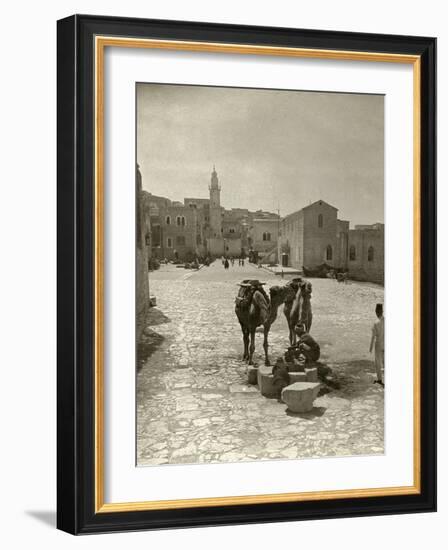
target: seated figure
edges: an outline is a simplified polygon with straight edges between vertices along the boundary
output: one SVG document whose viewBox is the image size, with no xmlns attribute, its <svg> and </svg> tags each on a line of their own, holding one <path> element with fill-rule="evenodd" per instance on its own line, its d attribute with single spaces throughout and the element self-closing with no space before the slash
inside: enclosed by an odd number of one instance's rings
<svg viewBox="0 0 448 550">
<path fill-rule="evenodd" d="M 294 330 L 298 338 L 297 344 L 293 348 L 294 355 L 297 359 L 301 356 L 305 358 L 305 363 L 311 363 L 317 361 L 320 357 L 320 347 L 319 345 L 310 334 L 306 332 L 305 325 L 302 323 L 298 323 Z"/>
</svg>

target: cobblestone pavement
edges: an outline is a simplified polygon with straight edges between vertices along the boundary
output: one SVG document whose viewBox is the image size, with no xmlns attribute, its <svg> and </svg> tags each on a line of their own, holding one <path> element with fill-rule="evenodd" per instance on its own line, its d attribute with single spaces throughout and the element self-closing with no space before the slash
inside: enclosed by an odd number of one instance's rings
<svg viewBox="0 0 448 550">
<path fill-rule="evenodd" d="M 322 347 L 321 362 L 332 370 L 333 384 L 324 385 L 312 411 L 306 414 L 292 414 L 279 400 L 262 397 L 255 386 L 247 385 L 246 366 L 242 361 L 242 336 L 234 311 L 234 300 L 237 290 L 236 283 L 245 278 L 257 278 L 271 285 L 285 283 L 279 277 L 250 265 L 224 270 L 220 262 L 215 263 L 196 272 L 169 266 L 150 274 L 151 293 L 157 296 L 157 307 L 151 309 L 143 340 L 139 347 L 139 360 L 137 376 L 137 461 L 139 465 L 238 461 L 260 459 L 293 459 L 297 458 L 380 454 L 384 453 L 384 390 L 375 381 L 373 358 L 368 351 L 375 304 L 383 301 L 384 291 L 382 287 L 365 283 L 340 284 L 332 280 L 313 279 L 313 335 Z M 287 323 L 280 307 L 278 317 L 270 332 L 270 355 L 272 360 L 283 354 L 288 343 Z M 255 361 L 263 364 L 262 332 L 256 334 Z"/>
</svg>

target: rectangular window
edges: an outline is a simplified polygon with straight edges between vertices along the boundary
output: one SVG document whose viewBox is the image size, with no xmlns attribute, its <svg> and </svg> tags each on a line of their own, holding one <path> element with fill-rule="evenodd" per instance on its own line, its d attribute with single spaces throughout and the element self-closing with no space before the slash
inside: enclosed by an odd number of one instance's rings
<svg viewBox="0 0 448 550">
<path fill-rule="evenodd" d="M 168 248 L 172 248 L 173 244 L 172 243 L 172 239 L 173 238 L 169 237 L 167 239 L 167 246 Z"/>
</svg>

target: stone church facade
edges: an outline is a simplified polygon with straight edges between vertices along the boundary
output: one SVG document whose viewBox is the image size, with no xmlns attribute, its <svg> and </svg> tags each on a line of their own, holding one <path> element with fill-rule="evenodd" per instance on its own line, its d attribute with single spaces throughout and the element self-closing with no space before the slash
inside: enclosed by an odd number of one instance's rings
<svg viewBox="0 0 448 550">
<path fill-rule="evenodd" d="M 384 283 L 384 224 L 377 224 L 366 226 L 355 226 L 355 230 L 349 228 L 349 221 L 338 219 L 338 209 L 324 201 L 319 200 L 283 218 L 281 222 L 281 235 L 280 239 L 281 261 L 282 265 L 302 270 L 303 268 L 314 269 L 323 264 L 348 271 L 350 278 L 380 283 Z"/>
</svg>

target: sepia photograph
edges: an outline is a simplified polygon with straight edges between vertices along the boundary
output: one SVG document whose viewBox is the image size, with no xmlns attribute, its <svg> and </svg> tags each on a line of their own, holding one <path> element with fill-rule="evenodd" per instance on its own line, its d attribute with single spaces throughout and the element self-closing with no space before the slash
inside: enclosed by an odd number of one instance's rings
<svg viewBox="0 0 448 550">
<path fill-rule="evenodd" d="M 204 86 L 138 82 L 136 91 L 136 466 L 327 458 L 384 455 L 384 398 L 388 367 L 384 361 L 384 329 L 386 310 L 384 282 L 384 95 Z"/>
</svg>

